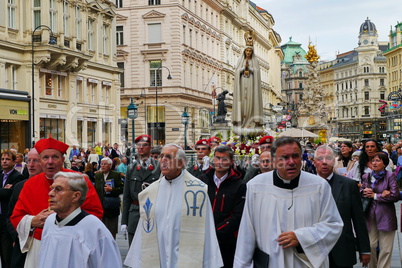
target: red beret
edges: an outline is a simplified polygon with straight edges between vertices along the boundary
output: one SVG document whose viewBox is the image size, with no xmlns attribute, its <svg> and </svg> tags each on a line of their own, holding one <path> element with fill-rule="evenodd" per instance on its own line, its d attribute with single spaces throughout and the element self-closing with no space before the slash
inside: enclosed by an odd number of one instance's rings
<svg viewBox="0 0 402 268">
<path fill-rule="evenodd" d="M 50 137 L 46 139 L 41 139 L 37 142 L 36 142 L 34 147 L 37 151 L 39 154 L 43 151 L 47 149 L 54 149 L 62 153 L 64 155 L 69 147 L 68 145 L 64 143 Z"/>
<path fill-rule="evenodd" d="M 265 136 L 261 138 L 259 142 L 260 145 L 264 143 L 273 143 L 274 139 L 274 137 L 270 136 Z"/>
<path fill-rule="evenodd" d="M 137 143 L 141 141 L 150 143 L 150 145 L 152 141 L 151 136 L 144 134 L 139 136 L 135 139 L 135 143 Z"/>
<path fill-rule="evenodd" d="M 213 142 L 220 143 L 221 141 L 221 139 L 217 138 L 219 137 L 214 136 L 210 138 L 209 138 L 208 142 L 210 143 Z"/>
<path fill-rule="evenodd" d="M 195 145 L 196 146 L 201 145 L 205 145 L 209 147 L 210 146 L 209 141 L 205 139 L 200 139 L 202 140 L 197 141 Z"/>
</svg>

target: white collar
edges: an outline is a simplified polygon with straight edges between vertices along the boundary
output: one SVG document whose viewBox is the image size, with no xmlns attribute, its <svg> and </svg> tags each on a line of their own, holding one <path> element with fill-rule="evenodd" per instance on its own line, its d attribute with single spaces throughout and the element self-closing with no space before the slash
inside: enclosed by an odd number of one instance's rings
<svg viewBox="0 0 402 268">
<path fill-rule="evenodd" d="M 60 227 L 62 227 L 66 225 L 67 224 L 78 215 L 81 213 L 81 208 L 79 207 L 76 209 L 64 219 L 59 222 L 58 222 L 56 217 L 55 223 Z"/>
</svg>

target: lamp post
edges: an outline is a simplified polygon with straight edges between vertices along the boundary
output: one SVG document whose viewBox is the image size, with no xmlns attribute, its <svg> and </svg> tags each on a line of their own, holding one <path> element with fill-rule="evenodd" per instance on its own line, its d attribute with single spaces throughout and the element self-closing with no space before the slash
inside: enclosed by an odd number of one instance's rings
<svg viewBox="0 0 402 268">
<path fill-rule="evenodd" d="M 32 81 L 31 79 L 32 98 L 31 102 L 32 111 L 31 115 L 32 117 L 31 121 L 32 127 L 32 142 L 34 142 L 35 134 L 35 113 L 34 115 L 35 107 L 35 98 L 34 77 L 34 69 L 35 65 L 34 60 L 34 35 L 37 30 L 41 28 L 45 28 L 49 30 L 50 32 L 50 38 L 48 43 L 49 45 L 53 45 L 57 44 L 57 42 L 50 27 L 45 25 L 38 25 L 33 31 L 31 35 L 31 48 L 32 62 L 31 69 L 32 67 L 31 73 L 32 71 L 31 77 Z"/>
<path fill-rule="evenodd" d="M 145 88 L 141 88 L 141 92 L 140 97 L 143 98 L 144 98 L 144 120 L 145 126 L 144 133 L 147 133 L 147 110 L 146 99 L 146 95 Z"/>
<path fill-rule="evenodd" d="M 136 151 L 134 144 L 135 144 L 135 126 L 134 121 L 137 117 L 138 119 L 138 107 L 134 104 L 133 99 L 132 97 L 131 100 L 131 101 L 128 107 L 127 106 L 128 119 L 129 117 L 132 121 L 132 139 L 133 151 L 133 155 L 135 155 Z"/>
<path fill-rule="evenodd" d="M 181 122 L 184 126 L 184 150 L 188 149 L 187 148 L 187 127 L 189 120 L 189 116 L 186 110 L 186 107 L 184 107 L 184 111 L 181 116 Z"/>
<path fill-rule="evenodd" d="M 159 135 L 158 131 L 159 129 L 158 112 L 158 84 L 157 77 L 158 71 L 162 69 L 162 68 L 166 68 L 167 69 L 169 73 L 167 77 L 168 80 L 171 80 L 172 78 L 170 73 L 170 69 L 169 68 L 164 66 L 160 66 L 156 71 L 155 76 L 155 80 L 156 96 L 155 94 L 156 100 L 156 122 L 155 124 L 157 137 L 156 138 L 157 142 L 159 139 Z"/>
</svg>

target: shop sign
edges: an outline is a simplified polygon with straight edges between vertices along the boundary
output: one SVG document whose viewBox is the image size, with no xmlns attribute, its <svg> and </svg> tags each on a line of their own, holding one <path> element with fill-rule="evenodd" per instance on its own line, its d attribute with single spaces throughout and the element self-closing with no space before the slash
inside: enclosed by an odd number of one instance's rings
<svg viewBox="0 0 402 268">
<path fill-rule="evenodd" d="M 0 119 L 13 120 L 29 120 L 29 102 L 10 100 L 0 99 Z"/>
</svg>

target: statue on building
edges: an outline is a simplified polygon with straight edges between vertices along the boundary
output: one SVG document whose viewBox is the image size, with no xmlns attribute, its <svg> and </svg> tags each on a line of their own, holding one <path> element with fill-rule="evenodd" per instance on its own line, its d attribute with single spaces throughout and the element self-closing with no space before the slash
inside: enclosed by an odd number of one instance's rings
<svg viewBox="0 0 402 268">
<path fill-rule="evenodd" d="M 228 92 L 229 91 L 225 90 L 217 96 L 218 104 L 217 117 L 215 121 L 217 123 L 225 123 L 227 122 L 225 118 L 226 118 L 227 110 L 226 103 L 225 105 L 226 94 L 228 94 Z"/>
<path fill-rule="evenodd" d="M 255 35 L 253 31 L 247 31 L 244 36 L 246 43 L 246 47 L 241 57 L 238 62 L 235 72 L 235 82 L 233 96 L 232 123 L 234 127 L 234 132 L 239 135 L 258 135 L 262 133 L 263 129 L 263 110 L 261 84 L 261 74 L 258 60 L 254 52 L 253 46 Z"/>
</svg>

